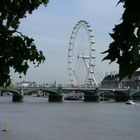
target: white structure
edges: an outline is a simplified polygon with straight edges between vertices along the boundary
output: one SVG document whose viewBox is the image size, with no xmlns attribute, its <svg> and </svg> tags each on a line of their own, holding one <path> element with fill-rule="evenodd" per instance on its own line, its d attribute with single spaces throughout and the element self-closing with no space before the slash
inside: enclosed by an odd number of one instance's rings
<svg viewBox="0 0 140 140">
<path fill-rule="evenodd" d="M 88 22 L 84 21 L 85 20 L 80 20 L 74 27 L 72 32 L 71 34 L 68 51 L 68 70 L 70 78 L 71 84 L 75 86 L 81 86 L 81 85 L 85 87 L 94 86 L 98 87 L 98 85 L 96 81 L 94 76 L 95 58 L 95 48 L 94 43 L 95 45 L 94 39 L 93 32 Z M 84 39 L 87 37 L 87 44 L 84 46 L 80 45 L 79 47 L 76 43 L 78 34 L 82 28 L 83 30 L 84 28 L 84 33 L 86 33 L 86 37 Z M 79 74 L 81 71 L 81 75 Z"/>
<path fill-rule="evenodd" d="M 22 87 L 33 87 L 37 86 L 36 82 L 33 82 L 23 81 L 19 83 L 17 83 L 17 86 Z"/>
</svg>

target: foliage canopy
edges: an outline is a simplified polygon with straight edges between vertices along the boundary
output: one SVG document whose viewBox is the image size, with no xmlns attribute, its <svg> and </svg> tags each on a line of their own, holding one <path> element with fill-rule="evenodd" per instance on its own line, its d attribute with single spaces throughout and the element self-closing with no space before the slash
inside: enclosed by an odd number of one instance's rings
<svg viewBox="0 0 140 140">
<path fill-rule="evenodd" d="M 38 65 L 45 60 L 45 58 L 42 52 L 43 51 L 38 51 L 35 44 L 33 39 L 28 37 L 24 35 L 20 32 L 18 30 L 19 25 L 22 18 L 25 18 L 27 13 L 32 14 L 32 12 L 36 9 L 42 4 L 46 6 L 47 6 L 48 2 L 48 0 L 1 0 L 0 5 L 0 86 L 8 85 L 11 83 L 10 74 L 10 68 L 13 68 L 15 72 L 17 72 L 20 74 L 26 74 L 27 71 L 29 67 L 29 62 L 34 62 L 32 63 L 38 66 Z"/>
<path fill-rule="evenodd" d="M 26 74 L 29 67 L 29 62 L 32 62 L 38 66 L 41 63 L 45 60 L 45 58 L 42 51 L 38 51 L 35 44 L 33 39 L 28 37 L 24 35 L 20 32 L 18 30 L 21 18 L 25 18 L 27 13 L 31 14 L 36 9 L 42 4 L 46 6 L 50 0 L 1 0 L 0 9 L 0 86 L 8 85 L 11 81 L 10 76 L 10 67 L 20 74 Z M 119 65 L 119 74 L 120 80 L 127 76 L 131 77 L 134 71 L 136 71 L 140 66 L 140 0 L 119 0 L 118 4 L 119 3 L 123 3 L 124 11 L 122 15 L 122 22 L 113 28 L 113 33 L 110 33 L 110 35 L 113 40 L 113 42 L 109 45 L 109 49 L 102 53 L 108 53 L 103 60 L 110 60 L 110 63 L 116 61 Z"/>
<path fill-rule="evenodd" d="M 130 78 L 134 71 L 136 71 L 140 66 L 140 0 L 133 0 L 135 1 L 129 0 L 121 0 L 117 3 L 123 3 L 124 11 L 124 12 L 122 15 L 122 22 L 114 27 L 113 29 L 113 33 L 110 33 L 110 35 L 113 40 L 113 42 L 109 45 L 109 49 L 102 53 L 107 53 L 106 57 L 102 60 L 110 60 L 111 62 L 116 61 L 119 65 L 119 76 L 120 80 L 127 76 Z"/>
</svg>

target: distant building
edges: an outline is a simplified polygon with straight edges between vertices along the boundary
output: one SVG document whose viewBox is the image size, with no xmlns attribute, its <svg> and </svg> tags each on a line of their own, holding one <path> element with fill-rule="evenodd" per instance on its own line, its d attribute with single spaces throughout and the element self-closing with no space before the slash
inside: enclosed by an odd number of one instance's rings
<svg viewBox="0 0 140 140">
<path fill-rule="evenodd" d="M 119 82 L 119 78 L 118 74 L 107 74 L 104 78 L 101 83 L 101 87 L 110 88 L 129 88 L 136 89 L 140 89 L 140 71 L 135 71 L 137 72 L 134 72 L 130 79 L 127 77 L 126 77 L 122 80 Z"/>
<path fill-rule="evenodd" d="M 24 81 L 17 83 L 17 86 L 20 87 L 36 87 L 37 86 L 36 82 L 33 82 Z"/>
</svg>

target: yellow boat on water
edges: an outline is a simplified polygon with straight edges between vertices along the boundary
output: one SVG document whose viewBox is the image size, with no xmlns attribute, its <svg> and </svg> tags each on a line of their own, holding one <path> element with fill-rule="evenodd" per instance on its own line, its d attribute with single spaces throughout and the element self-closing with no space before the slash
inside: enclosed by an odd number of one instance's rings
<svg viewBox="0 0 140 140">
<path fill-rule="evenodd" d="M 8 123 L 5 121 L 2 128 L 2 131 L 6 131 L 5 132 L 9 130 L 8 127 Z"/>
</svg>

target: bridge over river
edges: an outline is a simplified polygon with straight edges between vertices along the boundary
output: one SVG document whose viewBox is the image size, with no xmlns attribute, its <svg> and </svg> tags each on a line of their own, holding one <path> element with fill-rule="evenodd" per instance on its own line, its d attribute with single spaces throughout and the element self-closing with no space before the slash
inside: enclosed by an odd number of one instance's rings
<svg viewBox="0 0 140 140">
<path fill-rule="evenodd" d="M 63 96 L 66 94 L 73 92 L 76 94 L 82 93 L 84 96 L 84 101 L 87 102 L 97 102 L 101 100 L 102 99 L 113 99 L 117 102 L 124 101 L 124 102 L 128 100 L 129 99 L 140 99 L 140 90 L 128 89 L 124 88 L 126 89 L 115 88 L 117 89 L 107 88 L 98 88 L 94 87 L 86 88 L 80 87 L 82 88 L 64 87 L 10 87 L 6 88 L 0 88 L 1 97 L 4 93 L 5 93 L 9 92 L 13 94 L 12 101 L 15 102 L 21 102 L 23 99 L 24 95 L 30 95 L 33 93 L 39 94 L 40 92 L 48 95 L 48 101 L 51 102 L 62 102 L 63 100 Z"/>
</svg>

